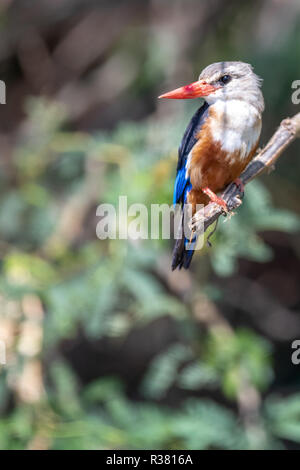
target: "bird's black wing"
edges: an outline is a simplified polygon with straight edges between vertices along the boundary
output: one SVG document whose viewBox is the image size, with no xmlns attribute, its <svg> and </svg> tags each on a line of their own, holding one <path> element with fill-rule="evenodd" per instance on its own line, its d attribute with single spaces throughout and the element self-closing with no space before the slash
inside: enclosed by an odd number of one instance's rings
<svg viewBox="0 0 300 470">
<path fill-rule="evenodd" d="M 188 156 L 194 146 L 198 141 L 197 136 L 207 117 L 209 105 L 205 102 L 196 112 L 188 125 L 179 148 L 177 171 L 174 190 L 174 204 L 181 203 L 182 207 L 184 206 L 187 194 L 191 187 L 191 183 L 186 171 L 186 164 Z M 180 235 L 177 239 L 174 247 L 172 261 L 172 270 L 176 269 L 176 267 L 188 269 L 191 262 L 194 251 L 190 247 L 190 241 L 184 237 L 183 229 L 184 223 L 184 212 L 182 212 Z M 196 244 L 196 239 L 194 239 L 192 243 Z"/>
<path fill-rule="evenodd" d="M 174 204 L 180 202 L 184 203 L 185 190 L 190 181 L 186 177 L 186 166 L 187 158 L 190 152 L 197 141 L 197 135 L 199 132 L 207 117 L 209 105 L 205 102 L 196 112 L 189 123 L 187 127 L 180 145 L 178 153 L 178 160 L 176 177 L 174 191 L 174 198 L 173 200 Z"/>
</svg>

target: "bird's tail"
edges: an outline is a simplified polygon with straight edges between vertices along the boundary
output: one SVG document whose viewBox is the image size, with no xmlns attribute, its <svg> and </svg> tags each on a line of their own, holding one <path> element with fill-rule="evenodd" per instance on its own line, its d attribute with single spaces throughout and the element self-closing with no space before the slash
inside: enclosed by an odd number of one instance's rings
<svg viewBox="0 0 300 470">
<path fill-rule="evenodd" d="M 190 241 L 183 237 L 181 238 L 183 239 L 177 239 L 174 248 L 172 258 L 172 270 L 175 270 L 178 266 L 178 269 L 184 268 L 187 269 L 189 268 L 194 252 L 193 248 L 192 250 L 187 248 L 190 244 Z M 192 241 L 193 245 L 194 241 Z"/>
<path fill-rule="evenodd" d="M 184 236 L 184 214 L 182 214 L 182 218 L 179 230 L 173 251 L 172 258 L 172 270 L 175 270 L 178 266 L 178 269 L 184 268 L 187 269 L 189 268 L 194 252 L 194 248 L 197 242 L 197 237 L 195 236 L 190 240 Z"/>
</svg>

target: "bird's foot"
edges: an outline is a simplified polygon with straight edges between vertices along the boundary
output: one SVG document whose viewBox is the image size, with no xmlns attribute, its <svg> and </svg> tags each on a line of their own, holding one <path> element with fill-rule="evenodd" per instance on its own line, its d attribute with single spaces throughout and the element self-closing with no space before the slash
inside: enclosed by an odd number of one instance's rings
<svg viewBox="0 0 300 470">
<path fill-rule="evenodd" d="M 244 184 L 240 178 L 236 178 L 234 181 L 234 183 L 243 195 L 245 186 Z"/>
<path fill-rule="evenodd" d="M 202 189 L 203 193 L 207 195 L 211 201 L 215 203 L 220 206 L 226 214 L 228 213 L 228 209 L 227 204 L 224 199 L 223 199 L 215 194 L 214 192 L 207 187 Z"/>
</svg>

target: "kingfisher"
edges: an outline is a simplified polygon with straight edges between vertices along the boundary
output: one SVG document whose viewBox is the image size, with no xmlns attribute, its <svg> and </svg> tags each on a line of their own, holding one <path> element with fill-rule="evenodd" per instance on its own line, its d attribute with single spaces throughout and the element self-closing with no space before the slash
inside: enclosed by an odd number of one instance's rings
<svg viewBox="0 0 300 470">
<path fill-rule="evenodd" d="M 250 64 L 238 61 L 226 61 L 211 64 L 202 71 L 197 81 L 163 94 L 158 98 L 177 99 L 186 99 L 201 98 L 205 100 L 189 122 L 178 151 L 178 160 L 173 202 L 180 205 L 182 213 L 182 224 L 184 224 L 185 205 L 189 204 L 191 208 L 191 215 L 194 215 L 199 204 L 206 205 L 212 201 L 221 206 L 223 210 L 227 212 L 226 202 L 218 195 L 230 183 L 235 182 L 243 191 L 243 186 L 239 177 L 254 156 L 258 145 L 262 124 L 262 115 L 264 108 L 264 101 L 261 89 L 262 79 L 255 74 Z M 182 230 L 182 234 L 175 244 L 172 261 L 172 270 L 178 268 L 189 268 L 194 251 L 195 237 L 191 240 L 186 238 Z"/>
</svg>

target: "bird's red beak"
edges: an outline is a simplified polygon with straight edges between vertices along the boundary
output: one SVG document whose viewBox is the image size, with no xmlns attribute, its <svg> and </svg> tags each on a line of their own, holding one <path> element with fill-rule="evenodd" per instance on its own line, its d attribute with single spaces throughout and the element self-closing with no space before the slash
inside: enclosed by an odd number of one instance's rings
<svg viewBox="0 0 300 470">
<path fill-rule="evenodd" d="M 178 88 L 166 93 L 159 96 L 159 98 L 176 99 L 190 99 L 200 97 L 204 97 L 209 95 L 218 89 L 219 87 L 211 85 L 202 80 L 199 80 L 188 85 Z"/>
</svg>

